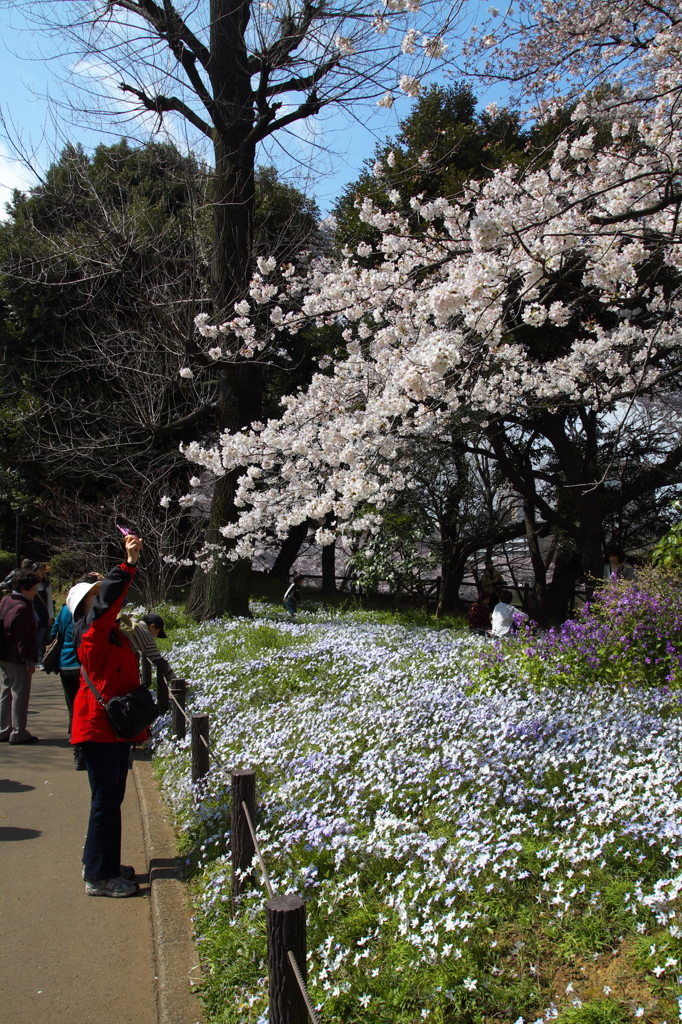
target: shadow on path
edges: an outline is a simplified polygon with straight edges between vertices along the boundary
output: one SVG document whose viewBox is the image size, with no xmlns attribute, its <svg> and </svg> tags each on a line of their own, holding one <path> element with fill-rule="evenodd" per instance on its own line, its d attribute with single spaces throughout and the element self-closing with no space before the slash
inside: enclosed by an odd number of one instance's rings
<svg viewBox="0 0 682 1024">
<path fill-rule="evenodd" d="M 16 793 L 30 791 L 36 788 L 33 786 L 9 779 L 0 779 L 0 792 L 7 793 Z"/>
<path fill-rule="evenodd" d="M 19 841 L 38 838 L 42 835 L 42 831 L 36 829 L 11 826 L 0 827 L 0 842 Z"/>
</svg>

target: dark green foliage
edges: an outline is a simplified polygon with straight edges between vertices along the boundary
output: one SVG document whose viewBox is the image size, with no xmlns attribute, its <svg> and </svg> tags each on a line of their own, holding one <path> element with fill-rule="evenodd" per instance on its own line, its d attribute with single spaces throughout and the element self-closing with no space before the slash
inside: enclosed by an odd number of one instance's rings
<svg viewBox="0 0 682 1024">
<path fill-rule="evenodd" d="M 361 241 L 378 241 L 378 232 L 361 222 L 356 205 L 357 201 L 367 197 L 384 209 L 390 206 L 389 192 L 396 189 L 400 195 L 400 208 L 407 208 L 410 197 L 422 194 L 427 198 L 450 197 L 460 194 L 464 183 L 469 179 L 485 177 L 493 170 L 509 162 L 521 162 L 528 137 L 521 130 L 517 114 L 504 109 L 495 115 L 476 113 L 476 99 L 468 86 L 458 85 L 445 88 L 435 84 L 418 100 L 409 116 L 402 121 L 396 141 L 380 145 L 357 181 L 347 186 L 335 209 L 338 224 L 337 245 L 354 247 Z M 376 179 L 371 169 L 375 159 L 382 165 L 383 175 Z M 386 159 L 392 151 L 396 159 L 391 168 Z"/>
<path fill-rule="evenodd" d="M 288 259 L 293 261 L 301 250 L 319 245 L 318 229 L 319 211 L 315 201 L 296 188 L 280 180 L 275 167 L 263 166 L 256 169 L 256 202 L 254 214 L 256 237 L 255 249 L 257 255 L 273 255 L 278 263 Z"/>
<path fill-rule="evenodd" d="M 25 194 L 15 193 L 8 221 L 0 227 L 0 418 L 1 462 L 8 482 L 6 544 L 11 536 L 11 508 L 26 508 L 23 492 L 36 495 L 60 547 L 88 546 L 119 515 L 134 521 L 146 532 L 148 557 L 161 568 L 161 553 L 185 557 L 203 523 L 200 516 L 178 518 L 175 537 L 158 505 L 160 495 L 185 493 L 191 469 L 179 450 L 179 443 L 195 440 L 216 429 L 221 377 L 212 361 L 201 354 L 204 344 L 193 324 L 198 311 L 211 312 L 213 221 L 210 169 L 170 144 L 153 143 L 137 148 L 124 139 L 111 146 L 99 145 L 92 155 L 68 145 L 40 184 Z M 291 259 L 304 246 L 317 244 L 317 211 L 314 203 L 296 189 L 279 181 L 273 167 L 257 170 L 256 251 Z M 301 384 L 310 377 L 309 343 L 303 337 L 283 346 L 291 351 L 281 370 L 266 371 L 266 386 L 273 403 L 292 387 L 288 366 L 299 368 L 307 357 Z M 180 378 L 180 368 L 192 365 L 194 380 Z"/>
<path fill-rule="evenodd" d="M 50 575 L 53 586 L 60 590 L 65 590 L 75 583 L 79 577 L 90 571 L 99 571 L 93 563 L 93 555 L 87 552 L 70 550 L 57 553 L 50 557 Z"/>
<path fill-rule="evenodd" d="M 11 552 L 3 550 L 0 550 L 0 579 L 5 579 L 14 568 L 15 566 L 15 554 Z"/>
</svg>

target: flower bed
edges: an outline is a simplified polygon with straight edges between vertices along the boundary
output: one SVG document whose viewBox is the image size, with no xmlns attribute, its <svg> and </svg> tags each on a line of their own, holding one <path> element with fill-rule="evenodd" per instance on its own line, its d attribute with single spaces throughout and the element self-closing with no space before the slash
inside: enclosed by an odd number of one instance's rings
<svg viewBox="0 0 682 1024">
<path fill-rule="evenodd" d="M 679 570 L 645 568 L 631 581 L 614 578 L 597 590 L 594 600 L 572 619 L 536 639 L 531 632 L 521 634 L 519 643 L 512 648 L 499 647 L 483 661 L 491 668 L 498 663 L 502 679 L 510 674 L 510 658 L 523 678 L 538 684 L 581 686 L 590 686 L 596 683 L 623 686 L 678 688 L 682 682 L 682 579 Z"/>
<path fill-rule="evenodd" d="M 365 617 L 304 615 L 293 626 L 262 607 L 259 619 L 196 625 L 177 632 L 171 660 L 193 684 L 189 706 L 211 714 L 211 743 L 223 766 L 255 767 L 258 780 L 258 831 L 275 890 L 302 894 L 308 901 L 309 989 L 325 1021 L 536 1021 L 560 1016 L 571 1024 L 644 1018 L 655 1022 L 677 1018 L 682 942 L 677 894 L 682 890 L 682 734 L 674 695 L 659 688 L 570 687 L 525 680 L 512 656 L 509 671 L 479 672 L 487 641 L 448 631 L 373 623 Z M 206 973 L 205 996 L 210 1021 L 266 1021 L 267 981 L 263 891 L 258 888 L 243 898 L 237 917 L 232 916 L 229 883 L 229 777 L 215 764 L 202 803 L 192 800 L 187 743 L 171 741 L 164 723 L 158 729 L 157 759 L 165 793 L 183 830 L 196 901 L 196 929 Z"/>
</svg>

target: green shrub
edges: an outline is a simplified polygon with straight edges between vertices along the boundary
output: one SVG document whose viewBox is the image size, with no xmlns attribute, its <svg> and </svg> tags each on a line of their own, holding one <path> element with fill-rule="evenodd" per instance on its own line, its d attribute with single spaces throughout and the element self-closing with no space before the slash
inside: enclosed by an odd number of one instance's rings
<svg viewBox="0 0 682 1024">
<path fill-rule="evenodd" d="M 557 1024 L 626 1024 L 630 1019 L 630 1015 L 625 1007 L 613 1000 L 596 1000 L 587 1002 L 581 1005 L 564 1010 L 557 1019 Z"/>
<path fill-rule="evenodd" d="M 79 577 L 93 569 L 93 557 L 91 553 L 80 551 L 65 551 L 53 555 L 50 560 L 50 577 L 53 585 L 56 589 L 63 590 L 72 585 Z"/>
<path fill-rule="evenodd" d="M 13 553 L 0 549 L 0 579 L 5 579 L 14 568 L 15 566 L 15 556 Z"/>
<path fill-rule="evenodd" d="M 652 561 L 655 566 L 666 568 L 672 568 L 682 566 L 682 521 L 672 526 L 668 532 L 658 541 L 652 552 Z M 682 504 L 677 500 L 672 506 L 679 512 L 682 508 Z"/>
</svg>

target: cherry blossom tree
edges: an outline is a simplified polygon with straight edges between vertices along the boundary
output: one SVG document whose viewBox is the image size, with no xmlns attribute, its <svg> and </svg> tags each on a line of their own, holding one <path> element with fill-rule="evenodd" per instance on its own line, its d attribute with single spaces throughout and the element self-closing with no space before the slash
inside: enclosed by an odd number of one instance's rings
<svg viewBox="0 0 682 1024">
<path fill-rule="evenodd" d="M 598 496 L 606 481 L 590 454 L 604 416 L 624 423 L 640 398 L 676 389 L 682 367 L 680 284 L 680 168 L 682 141 L 678 88 L 682 83 L 672 30 L 644 37 L 641 53 L 632 46 L 628 54 L 633 82 L 645 83 L 645 91 L 605 88 L 584 94 L 574 107 L 572 125 L 536 163 L 498 170 L 487 181 L 466 183 L 458 199 L 413 197 L 407 207 L 395 191 L 383 209 L 364 198 L 359 215 L 382 234 L 378 246 L 361 243 L 339 263 L 320 260 L 301 273 L 263 259 L 235 316 L 220 324 L 199 317 L 198 328 L 207 339 L 221 338 L 221 358 L 250 357 L 267 351 L 282 330 L 296 331 L 306 323 L 343 325 L 344 346 L 331 366 L 322 366 L 308 389 L 284 399 L 282 418 L 224 434 L 215 446 L 190 445 L 187 456 L 219 474 L 242 468 L 236 499 L 243 509 L 237 522 L 221 527 L 239 555 L 249 556 L 268 527 L 282 535 L 306 518 L 319 521 L 318 543 L 330 543 L 338 529 L 381 528 L 381 514 L 396 493 L 414 485 L 409 442 L 440 436 L 455 423 L 481 436 L 522 497 L 554 527 L 571 532 L 580 551 L 584 571 L 600 575 L 604 535 Z M 549 505 L 540 465 L 525 473 L 514 451 L 530 439 L 540 440 L 564 468 L 564 494 L 573 510 Z M 642 465 L 639 484 L 653 488 L 665 485 L 682 464 L 682 448 L 675 442 L 655 465 Z"/>
<path fill-rule="evenodd" d="M 680 8 L 679 0 L 625 0 L 617 4 L 587 4 L 582 0 L 527 0 L 521 5 L 508 5 L 505 11 L 489 6 L 486 19 L 475 28 L 465 48 L 468 70 L 497 81 L 504 80 L 514 83 L 526 94 L 544 97 L 577 98 L 587 90 L 616 84 L 642 101 L 655 102 L 659 96 L 679 95 L 680 85 L 674 70 L 681 57 Z"/>
</svg>

